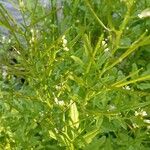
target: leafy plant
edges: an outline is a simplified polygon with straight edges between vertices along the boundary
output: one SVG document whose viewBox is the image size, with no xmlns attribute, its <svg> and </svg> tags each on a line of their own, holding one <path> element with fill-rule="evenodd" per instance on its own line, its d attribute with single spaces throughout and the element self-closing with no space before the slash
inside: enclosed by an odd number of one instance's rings
<svg viewBox="0 0 150 150">
<path fill-rule="evenodd" d="M 150 145 L 149 141 L 150 139 L 149 101 L 150 97 L 149 91 L 150 83 L 150 71 L 149 56 L 150 37 L 148 28 L 150 24 L 149 19 L 149 8 L 150 4 L 148 0 L 141 1 L 129 0 L 121 0 L 89 1 L 87 0 L 63 1 L 63 9 L 57 6 L 56 1 L 52 1 L 50 12 L 46 9 L 37 1 L 29 1 L 21 1 L 20 10 L 24 23 L 19 25 L 8 11 L 0 3 L 0 25 L 9 30 L 10 36 L 5 38 L 1 35 L 2 42 L 0 50 L 2 54 L 0 58 L 1 66 L 1 72 L 0 83 L 1 87 L 0 94 L 0 149 L 7 149 L 66 149 L 70 150 L 79 149 L 83 149 L 88 150 L 93 148 L 94 150 L 103 149 L 116 149 L 120 150 L 135 149 L 149 149 Z M 58 12 L 63 13 L 60 20 Z"/>
</svg>

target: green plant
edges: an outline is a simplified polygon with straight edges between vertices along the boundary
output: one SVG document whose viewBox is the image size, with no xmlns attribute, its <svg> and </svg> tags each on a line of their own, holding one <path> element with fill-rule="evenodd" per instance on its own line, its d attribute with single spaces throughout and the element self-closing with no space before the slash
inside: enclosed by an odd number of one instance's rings
<svg viewBox="0 0 150 150">
<path fill-rule="evenodd" d="M 1 64 L 7 68 L 7 76 L 4 80 L 2 72 L 0 83 L 1 87 L 0 96 L 0 148 L 3 149 L 65 149 L 72 150 L 76 149 L 95 150 L 102 149 L 107 150 L 115 149 L 119 150 L 136 149 L 149 149 L 150 145 L 149 141 L 150 139 L 149 101 L 150 97 L 149 91 L 150 87 L 150 63 L 146 63 L 149 59 L 150 36 L 148 29 L 150 23 L 146 15 L 139 19 L 138 14 L 143 15 L 142 11 L 150 6 L 149 1 L 117 0 L 94 1 L 80 0 L 70 1 L 64 0 L 63 17 L 62 21 L 58 20 L 57 12 L 62 8 L 57 8 L 54 0 L 50 13 L 46 10 L 36 1 L 28 1 L 24 5 L 20 5 L 25 24 L 20 27 L 0 3 L 0 24 L 6 27 L 10 32 L 11 41 L 5 41 L 1 48 Z M 18 63 L 13 65 L 10 64 L 10 58 L 14 56 Z M 20 84 L 20 78 L 25 78 L 25 84 Z M 7 49 L 13 47 L 13 56 Z M 79 12 L 81 15 L 80 19 L 78 16 Z"/>
</svg>

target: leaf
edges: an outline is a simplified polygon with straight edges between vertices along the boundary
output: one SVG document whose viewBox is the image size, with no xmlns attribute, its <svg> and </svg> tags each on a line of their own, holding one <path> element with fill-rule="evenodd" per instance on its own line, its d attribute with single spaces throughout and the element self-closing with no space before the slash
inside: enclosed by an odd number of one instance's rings
<svg viewBox="0 0 150 150">
<path fill-rule="evenodd" d="M 72 123 L 71 121 L 71 125 L 72 125 L 77 128 L 79 127 L 79 114 L 76 103 L 71 100 L 70 111 L 70 116 Z"/>
<path fill-rule="evenodd" d="M 78 64 L 82 66 L 84 65 L 83 61 L 78 57 L 73 55 L 70 57 Z"/>
<path fill-rule="evenodd" d="M 83 136 L 84 139 L 88 144 L 91 143 L 91 142 L 96 135 L 100 132 L 99 129 L 94 129 L 93 131 L 89 132 Z"/>
<path fill-rule="evenodd" d="M 96 120 L 96 125 L 98 128 L 101 127 L 101 126 L 103 122 L 103 116 L 101 115 L 97 117 Z"/>
<path fill-rule="evenodd" d="M 56 140 L 57 139 L 54 133 L 50 130 L 49 133 L 50 137 Z"/>
<path fill-rule="evenodd" d="M 136 74 L 133 74 L 135 75 L 130 78 L 132 79 L 138 78 L 139 75 L 138 75 L 137 69 L 138 71 L 138 67 L 136 63 L 133 63 L 132 66 L 132 72 L 137 72 Z"/>
<path fill-rule="evenodd" d="M 106 138 L 107 137 L 103 136 L 99 139 L 94 139 L 90 144 L 86 146 L 84 150 L 91 150 L 91 149 L 95 150 L 99 150 L 102 145 L 103 145 L 106 140 Z"/>
<path fill-rule="evenodd" d="M 143 90 L 150 89 L 150 83 L 141 83 L 137 85 L 137 88 Z"/>
<path fill-rule="evenodd" d="M 92 56 L 93 48 L 92 48 L 90 39 L 86 33 L 83 38 L 84 40 L 84 47 L 86 55 L 86 56 L 90 58 Z"/>
</svg>

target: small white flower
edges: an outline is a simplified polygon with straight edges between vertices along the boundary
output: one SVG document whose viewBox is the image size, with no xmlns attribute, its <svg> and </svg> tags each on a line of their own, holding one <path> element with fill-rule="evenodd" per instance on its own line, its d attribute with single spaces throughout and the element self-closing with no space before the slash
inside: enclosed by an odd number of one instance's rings
<svg viewBox="0 0 150 150">
<path fill-rule="evenodd" d="M 132 89 L 128 86 L 124 86 L 123 89 L 127 90 L 131 90 Z"/>
<path fill-rule="evenodd" d="M 134 114 L 136 115 L 134 116 L 136 116 L 140 115 L 139 114 L 136 110 Z"/>
<path fill-rule="evenodd" d="M 144 10 L 139 14 L 138 15 L 138 16 L 140 19 L 148 17 L 150 17 L 150 9 L 148 8 Z"/>
<path fill-rule="evenodd" d="M 42 117 L 44 116 L 44 112 L 42 111 L 38 113 L 40 114 L 39 115 Z"/>
<path fill-rule="evenodd" d="M 148 124 L 150 124 L 150 120 L 146 119 L 143 121 Z"/>
<path fill-rule="evenodd" d="M 141 117 L 147 116 L 147 112 L 142 109 L 140 110 L 139 108 L 139 111 L 135 111 L 135 116 L 143 116 Z"/>
<path fill-rule="evenodd" d="M 116 109 L 116 106 L 114 105 L 110 105 L 109 108 L 110 112 L 111 111 Z"/>
<path fill-rule="evenodd" d="M 149 126 L 148 124 L 147 129 L 150 129 L 150 125 Z"/>
<path fill-rule="evenodd" d="M 56 90 L 60 90 L 61 88 L 61 86 L 57 85 L 55 86 Z"/>
<path fill-rule="evenodd" d="M 141 114 L 143 116 L 147 116 L 147 115 L 146 111 L 142 111 Z"/>
<path fill-rule="evenodd" d="M 105 49 L 107 46 L 107 45 L 106 41 L 102 41 L 102 45 Z"/>
<path fill-rule="evenodd" d="M 9 38 L 8 43 L 11 43 L 11 39 L 10 40 Z"/>
<path fill-rule="evenodd" d="M 67 40 L 65 39 L 63 39 L 63 44 L 66 45 L 67 44 Z"/>
<path fill-rule="evenodd" d="M 107 48 L 103 50 L 105 51 L 103 52 L 108 52 L 109 50 L 109 48 Z"/>
<path fill-rule="evenodd" d="M 67 47 L 62 48 L 66 51 L 69 51 L 69 48 Z"/>
<path fill-rule="evenodd" d="M 64 106 L 65 104 L 63 100 L 58 100 L 56 96 L 54 100 L 57 105 Z"/>
<path fill-rule="evenodd" d="M 5 43 L 6 39 L 6 36 L 2 36 L 2 43 Z"/>
<path fill-rule="evenodd" d="M 34 30 L 33 29 L 29 30 L 32 32 L 30 33 L 34 33 Z"/>
</svg>

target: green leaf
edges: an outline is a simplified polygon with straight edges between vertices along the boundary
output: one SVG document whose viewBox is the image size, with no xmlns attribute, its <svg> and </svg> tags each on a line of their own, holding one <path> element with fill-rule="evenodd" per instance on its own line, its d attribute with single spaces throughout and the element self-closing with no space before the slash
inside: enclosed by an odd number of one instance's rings
<svg viewBox="0 0 150 150">
<path fill-rule="evenodd" d="M 71 126 L 73 126 L 77 128 L 79 127 L 79 114 L 76 103 L 71 100 L 70 104 L 71 102 L 70 107 L 70 114 L 71 122 Z"/>
<path fill-rule="evenodd" d="M 78 64 L 82 66 L 84 66 L 84 65 L 83 61 L 78 57 L 73 55 L 70 57 Z"/>
<path fill-rule="evenodd" d="M 106 139 L 106 138 L 107 137 L 103 136 L 99 139 L 94 139 L 90 144 L 86 146 L 84 150 L 93 150 L 91 149 L 95 150 L 99 150 L 101 146 L 105 143 Z"/>
<path fill-rule="evenodd" d="M 90 132 L 89 132 L 83 136 L 84 139 L 88 144 L 91 143 L 91 142 L 93 139 L 100 131 L 99 129 L 95 129 L 93 130 Z"/>
<path fill-rule="evenodd" d="M 137 85 L 137 88 L 143 90 L 150 89 L 150 83 L 141 83 Z"/>
</svg>

